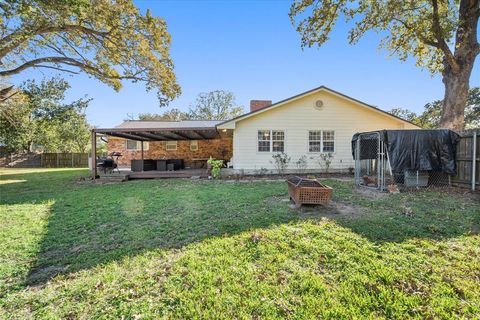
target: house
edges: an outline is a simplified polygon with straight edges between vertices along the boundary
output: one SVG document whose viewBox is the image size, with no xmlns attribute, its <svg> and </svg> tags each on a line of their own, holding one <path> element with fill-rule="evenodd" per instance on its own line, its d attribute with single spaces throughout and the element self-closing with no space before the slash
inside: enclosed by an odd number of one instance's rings
<svg viewBox="0 0 480 320">
<path fill-rule="evenodd" d="M 251 172 L 265 168 L 270 170 L 274 169 L 272 162 L 272 153 L 283 152 L 291 156 L 290 170 L 296 169 L 294 164 L 301 156 L 306 156 L 308 163 L 308 169 L 320 169 L 322 164 L 318 160 L 320 153 L 332 153 L 331 170 L 346 170 L 354 166 L 351 151 L 351 138 L 357 132 L 363 132 L 384 129 L 418 129 L 419 127 L 413 124 L 370 105 L 323 86 L 321 86 L 273 104 L 269 101 L 252 101 L 250 112 L 236 118 L 221 123 L 216 126 L 219 131 L 232 132 L 233 140 L 233 168 Z"/>
<path fill-rule="evenodd" d="M 275 166 L 272 162 L 272 155 L 282 152 L 287 154 L 292 159 L 287 171 L 295 171 L 294 163 L 301 157 L 306 158 L 309 170 L 320 170 L 322 165 L 318 155 L 329 152 L 332 156 L 331 171 L 347 170 L 354 165 L 351 153 L 351 138 L 355 133 L 385 129 L 418 129 L 418 126 L 358 100 L 323 86 L 321 86 L 273 104 L 268 100 L 251 100 L 250 112 L 228 121 L 181 121 L 177 122 L 159 121 L 128 121 L 115 128 L 109 129 L 95 129 L 95 133 L 101 133 L 113 137 L 108 140 L 108 150 L 122 153 L 123 157 L 119 159 L 120 165 L 128 166 L 131 160 L 141 158 L 141 144 L 144 144 L 144 158 L 149 159 L 184 159 L 187 167 L 196 167 L 210 157 L 228 160 L 232 169 L 248 174 L 266 170 L 274 170 Z"/>
</svg>

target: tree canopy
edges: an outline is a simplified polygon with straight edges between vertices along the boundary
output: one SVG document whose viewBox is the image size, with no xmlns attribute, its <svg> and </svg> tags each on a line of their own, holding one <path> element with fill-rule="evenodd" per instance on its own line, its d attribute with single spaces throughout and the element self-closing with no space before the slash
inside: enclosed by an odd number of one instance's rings
<svg viewBox="0 0 480 320">
<path fill-rule="evenodd" d="M 348 22 L 353 22 L 353 26 L 349 33 L 349 43 L 356 44 L 367 31 L 374 31 L 383 36 L 379 47 L 385 48 L 405 62 L 410 56 L 415 59 L 417 66 L 429 69 L 432 73 L 441 72 L 445 88 L 440 126 L 458 129 L 463 129 L 464 114 L 469 86 L 469 81 L 475 60 L 480 51 L 480 45 L 477 39 L 477 29 L 480 13 L 479 0 L 422 0 L 410 1 L 388 0 L 294 0 L 290 10 L 290 17 L 297 30 L 301 35 L 301 43 L 303 47 L 322 46 L 329 38 L 330 33 L 341 16 Z"/>
<path fill-rule="evenodd" d="M 153 17 L 148 10 L 143 16 L 130 0 L 16 0 L 5 0 L 0 3 L 0 77 L 6 77 L 20 73 L 30 68 L 47 68 L 69 73 L 84 72 L 117 90 L 122 87 L 122 80 L 144 83 L 147 90 L 156 90 L 160 101 L 163 105 L 181 93 L 174 72 L 174 65 L 169 53 L 171 38 L 165 21 L 158 17 Z M 9 90 L 4 90 L 3 95 L 5 100 Z"/>
<path fill-rule="evenodd" d="M 177 108 L 170 109 L 161 114 L 142 113 L 138 115 L 139 120 L 158 120 L 169 121 L 192 120 L 227 120 L 240 115 L 244 112 L 244 107 L 236 105 L 234 94 L 223 90 L 217 90 L 209 92 L 200 93 L 195 101 L 190 107 L 188 112 L 184 112 Z"/>
<path fill-rule="evenodd" d="M 195 101 L 190 108 L 189 113 L 189 119 L 208 120 L 227 120 L 235 117 L 241 115 L 244 111 L 243 107 L 236 105 L 234 93 L 222 90 L 216 90 L 210 92 L 200 93 Z"/>
<path fill-rule="evenodd" d="M 91 99 L 79 99 L 70 103 L 64 103 L 65 93 L 70 85 L 64 80 L 60 79 L 42 80 L 39 84 L 32 80 L 24 83 L 17 94 L 3 103 L 0 109 L 0 142 L 11 152 L 30 152 L 37 148 L 47 152 L 85 152 L 88 146 L 90 137 L 90 128 L 85 117 L 85 111 Z"/>
</svg>

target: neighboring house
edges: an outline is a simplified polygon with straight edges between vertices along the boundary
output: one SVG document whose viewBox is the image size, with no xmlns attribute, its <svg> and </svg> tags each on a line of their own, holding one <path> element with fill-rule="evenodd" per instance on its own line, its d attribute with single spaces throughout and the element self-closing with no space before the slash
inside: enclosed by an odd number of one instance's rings
<svg viewBox="0 0 480 320">
<path fill-rule="evenodd" d="M 351 140 L 354 133 L 384 129 L 418 129 L 418 126 L 372 106 L 322 86 L 273 104 L 267 100 L 251 100 L 251 112 L 227 121 L 181 121 L 177 122 L 159 121 L 128 121 L 118 127 L 123 133 L 115 133 L 115 128 L 98 130 L 109 135 L 115 134 L 124 138 L 130 136 L 134 137 L 140 135 L 146 138 L 145 127 L 157 131 L 148 133 L 151 137 L 160 135 L 165 140 L 169 137 L 176 137 L 169 141 L 157 141 L 144 142 L 144 158 L 171 158 L 184 159 L 188 167 L 195 167 L 194 162 L 212 157 L 219 159 L 229 160 L 232 167 L 245 173 L 253 173 L 264 168 L 273 171 L 272 155 L 282 151 L 292 158 L 288 168 L 293 171 L 296 161 L 304 155 L 308 162 L 308 169 L 317 170 L 321 168 L 318 158 L 321 153 L 332 153 L 331 170 L 346 170 L 354 165 L 351 150 Z M 109 138 L 108 145 L 109 152 L 118 151 L 124 155 L 120 160 L 120 165 L 128 165 L 130 159 L 140 159 L 140 142 L 116 138 Z M 210 132 L 212 136 L 205 136 L 206 132 Z M 197 135 L 203 131 L 202 137 Z"/>
</svg>

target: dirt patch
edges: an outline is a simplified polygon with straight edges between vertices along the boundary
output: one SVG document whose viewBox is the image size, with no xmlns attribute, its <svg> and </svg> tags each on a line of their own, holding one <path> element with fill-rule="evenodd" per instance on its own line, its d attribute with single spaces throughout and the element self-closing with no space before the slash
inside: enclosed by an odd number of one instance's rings
<svg viewBox="0 0 480 320">
<path fill-rule="evenodd" d="M 358 214 L 359 210 L 353 205 L 341 202 L 332 201 L 327 205 L 303 205 L 299 208 L 295 210 L 298 210 L 302 215 L 310 216 L 309 215 L 334 216 L 350 216 Z M 295 209 L 295 205 L 292 202 L 289 206 L 293 209 Z"/>
<path fill-rule="evenodd" d="M 308 216 L 312 216 L 319 215 L 323 216 L 328 215 L 345 216 L 354 215 L 359 213 L 359 209 L 356 207 L 350 204 L 342 202 L 332 201 L 327 205 L 313 205 L 303 204 L 300 208 L 296 208 L 295 204 L 290 199 L 288 196 L 273 196 L 266 199 L 266 204 L 269 206 L 287 206 L 292 209 L 296 210 L 303 215 Z"/>
<path fill-rule="evenodd" d="M 385 192 L 381 192 L 375 189 L 364 187 L 358 187 L 354 189 L 356 193 L 357 193 L 361 195 L 366 198 L 374 200 L 375 200 L 390 196 L 389 195 L 389 193 Z"/>
</svg>

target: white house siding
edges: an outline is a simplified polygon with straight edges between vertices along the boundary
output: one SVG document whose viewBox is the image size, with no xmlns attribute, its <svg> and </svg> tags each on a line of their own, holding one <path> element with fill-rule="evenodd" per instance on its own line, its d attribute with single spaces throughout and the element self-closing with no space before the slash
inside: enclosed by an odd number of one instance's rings
<svg viewBox="0 0 480 320">
<path fill-rule="evenodd" d="M 243 169 L 246 173 L 263 168 L 271 170 L 275 168 L 271 162 L 273 152 L 257 152 L 257 130 L 285 130 L 285 151 L 291 158 L 289 169 L 295 169 L 295 163 L 302 155 L 306 155 L 308 159 L 308 169 L 320 169 L 318 162 L 309 158 L 313 157 L 318 158 L 318 153 L 309 153 L 309 130 L 335 130 L 335 149 L 330 170 L 346 170 L 354 165 L 351 153 L 351 139 L 354 133 L 382 129 L 413 129 L 418 128 L 413 125 L 389 116 L 360 104 L 325 91 L 320 91 L 260 113 L 236 122 L 233 139 L 233 157 L 234 169 Z M 319 99 L 324 102 L 324 106 L 319 110 L 314 107 L 315 103 Z"/>
</svg>

